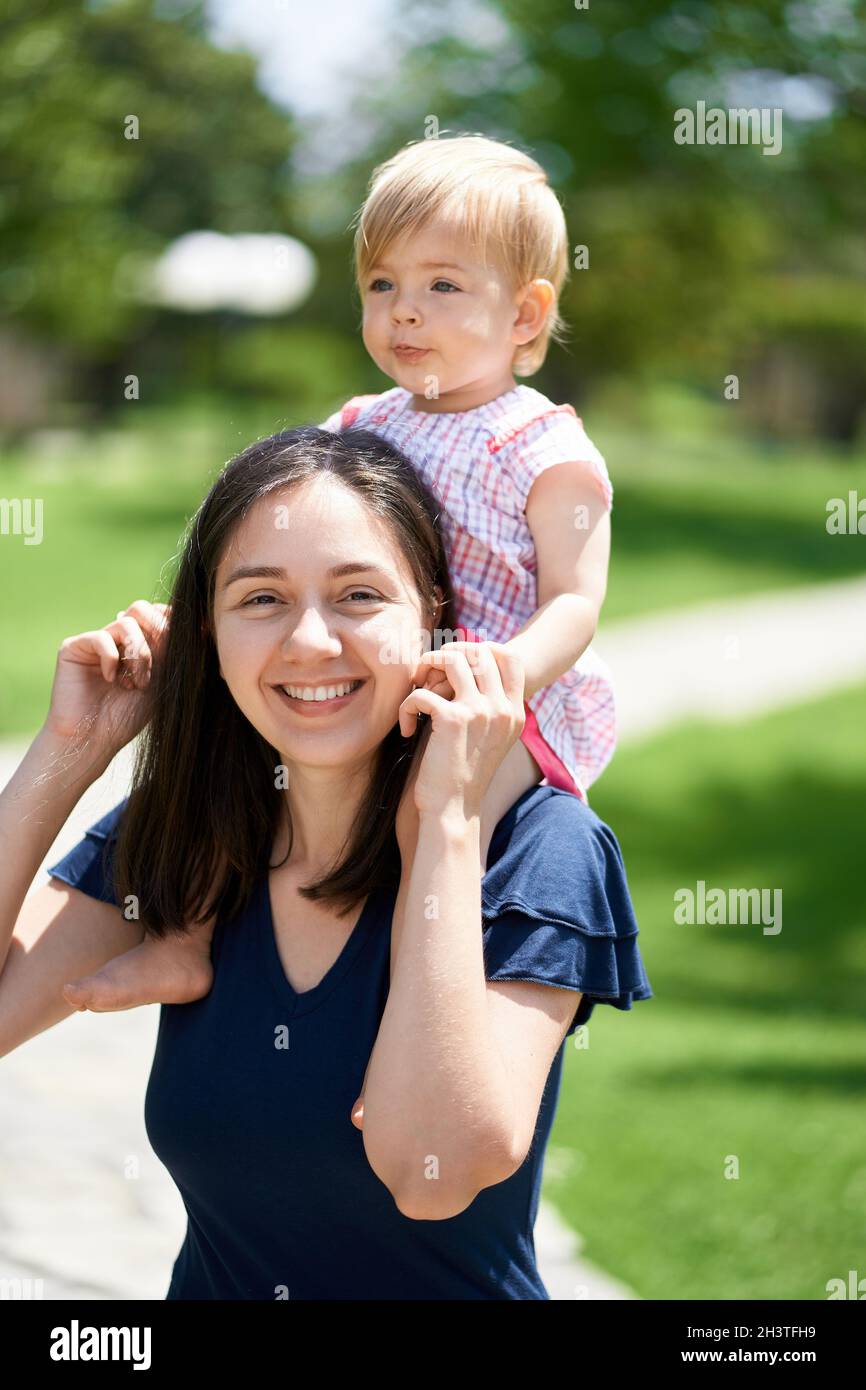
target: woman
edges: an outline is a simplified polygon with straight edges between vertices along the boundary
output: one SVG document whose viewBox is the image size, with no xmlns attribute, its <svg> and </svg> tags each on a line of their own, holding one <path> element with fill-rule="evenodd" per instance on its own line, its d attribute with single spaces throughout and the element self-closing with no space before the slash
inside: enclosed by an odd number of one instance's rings
<svg viewBox="0 0 866 1390">
<path fill-rule="evenodd" d="M 144 1110 L 149 1139 L 182 1193 L 189 1223 L 166 1296 L 171 1299 L 547 1299 L 532 1247 L 544 1149 L 554 1115 L 566 1037 L 588 1019 L 597 1001 L 622 1009 L 650 996 L 618 845 L 611 831 L 577 797 L 543 784 L 523 794 L 496 826 L 480 882 L 479 808 L 486 788 L 521 729 L 522 673 L 501 650 L 484 643 L 472 665 L 460 649 L 423 655 L 446 671 L 454 698 L 412 687 L 412 676 L 437 626 L 453 626 L 451 589 L 433 501 L 401 454 L 371 433 L 304 428 L 253 444 L 226 467 L 192 522 L 169 609 L 139 600 L 112 624 L 62 643 L 48 717 L 0 801 L 0 836 L 5 844 L 0 906 L 0 1055 L 73 1012 L 61 988 L 154 933 L 213 930 L 211 987 L 191 1004 L 163 1004 Z M 52 870 L 53 881 L 23 901 L 38 867 L 85 788 L 143 728 L 131 793 Z M 140 654 L 124 666 L 120 647 Z"/>
</svg>

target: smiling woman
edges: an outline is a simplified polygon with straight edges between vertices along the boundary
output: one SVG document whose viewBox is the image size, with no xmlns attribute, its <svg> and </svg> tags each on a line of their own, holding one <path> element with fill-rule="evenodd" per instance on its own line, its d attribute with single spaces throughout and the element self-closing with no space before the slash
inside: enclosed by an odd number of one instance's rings
<svg viewBox="0 0 866 1390">
<path fill-rule="evenodd" d="M 254 444 L 225 468 L 191 523 L 169 608 L 137 601 L 113 623 L 62 643 L 47 721 L 0 800 L 0 840 L 11 847 L 0 876 L 0 1055 L 65 1017 L 77 1006 L 61 989 L 71 975 L 157 951 L 196 952 L 202 981 L 163 1004 L 144 1108 L 148 1136 L 181 1192 L 189 1222 L 166 1295 L 170 1299 L 547 1300 L 532 1245 L 545 1147 L 555 1113 L 566 1037 L 588 1021 L 597 1002 L 623 1010 L 650 996 L 617 840 L 583 801 L 552 786 L 532 786 L 495 825 L 484 875 L 479 875 L 481 807 L 486 791 L 523 724 L 519 661 L 491 642 L 471 665 L 463 650 L 425 652 L 436 624 L 451 618 L 452 590 L 435 504 L 399 451 L 366 432 L 296 429 Z M 135 734 L 142 733 L 131 793 L 50 870 L 53 882 L 23 900 L 45 852 L 85 789 Z M 449 689 L 414 687 L 414 673 L 438 660 Z M 130 682 L 116 680 L 122 652 L 132 649 Z M 121 911 L 131 894 L 140 916 Z"/>
</svg>

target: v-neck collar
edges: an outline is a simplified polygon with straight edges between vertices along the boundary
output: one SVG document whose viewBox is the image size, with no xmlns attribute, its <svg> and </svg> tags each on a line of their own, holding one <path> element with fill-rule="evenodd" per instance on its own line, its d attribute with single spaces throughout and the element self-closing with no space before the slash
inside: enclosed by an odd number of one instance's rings
<svg viewBox="0 0 866 1390">
<path fill-rule="evenodd" d="M 379 906 L 380 890 L 375 887 L 369 894 L 357 922 L 337 958 L 319 982 L 311 989 L 298 993 L 288 980 L 278 950 L 270 892 L 269 875 L 266 869 L 260 877 L 256 918 L 265 967 L 277 995 L 283 1003 L 289 1006 L 294 1017 L 307 1013 L 318 1006 L 333 990 L 350 968 L 368 936 Z"/>
</svg>

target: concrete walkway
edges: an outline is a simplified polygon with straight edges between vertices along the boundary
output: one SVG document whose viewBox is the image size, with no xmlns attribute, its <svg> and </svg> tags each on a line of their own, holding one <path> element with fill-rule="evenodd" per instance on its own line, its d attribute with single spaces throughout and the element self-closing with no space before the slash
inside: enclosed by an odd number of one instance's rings
<svg viewBox="0 0 866 1390">
<path fill-rule="evenodd" d="M 144 1128 L 143 1103 L 158 1023 L 158 1005 L 114 1014 L 75 1014 L 0 1061 L 0 1297 L 163 1299 L 186 1225 L 180 1195 L 149 1146 Z M 742 718 L 866 678 L 866 579 L 679 611 L 606 627 L 595 644 L 611 665 L 617 685 L 621 744 L 648 736 L 687 717 Z M 535 1233 L 540 1270 L 553 1299 L 628 1299 L 637 1296 L 580 1257 L 580 1237 L 562 1224 L 551 1206 L 543 1201 Z M 61 857 L 96 819 L 125 796 L 132 754 L 125 749 L 102 779 L 89 789 L 52 848 L 45 865 Z M 27 739 L 0 745 L 0 785 L 5 785 L 24 753 Z M 546 1165 L 549 1173 L 563 1156 L 552 1146 Z M 44 864 L 33 888 L 48 880 Z"/>
<path fill-rule="evenodd" d="M 800 703 L 866 677 L 866 577 L 853 580 L 704 605 L 613 624 L 601 630 L 594 646 L 611 666 L 616 684 L 620 743 L 646 737 L 687 718 L 734 720 L 749 718 L 786 705 Z"/>
</svg>

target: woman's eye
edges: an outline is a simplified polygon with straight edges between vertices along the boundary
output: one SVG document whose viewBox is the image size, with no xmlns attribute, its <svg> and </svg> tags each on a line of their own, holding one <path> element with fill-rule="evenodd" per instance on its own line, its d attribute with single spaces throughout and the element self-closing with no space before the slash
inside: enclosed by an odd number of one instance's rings
<svg viewBox="0 0 866 1390">
<path fill-rule="evenodd" d="M 273 595 L 265 594 L 260 594 L 254 596 L 243 603 L 241 606 L 245 607 L 250 606 L 266 606 L 269 601 L 276 601 Z M 266 605 L 260 605 L 260 600 L 266 600 Z"/>
<path fill-rule="evenodd" d="M 373 602 L 377 601 L 379 597 L 377 594 L 365 591 L 356 590 L 347 595 L 347 599 L 353 599 L 359 596 L 361 601 Z"/>
</svg>

